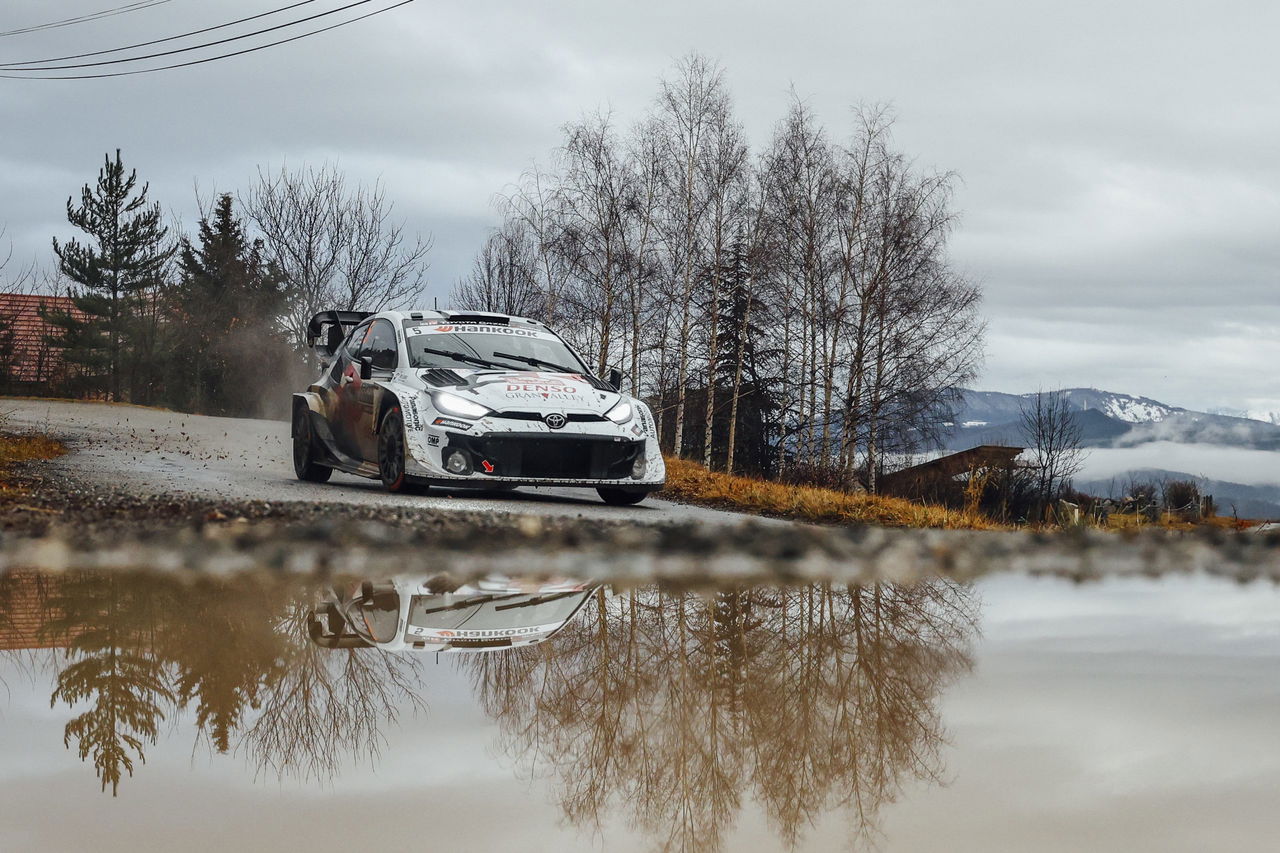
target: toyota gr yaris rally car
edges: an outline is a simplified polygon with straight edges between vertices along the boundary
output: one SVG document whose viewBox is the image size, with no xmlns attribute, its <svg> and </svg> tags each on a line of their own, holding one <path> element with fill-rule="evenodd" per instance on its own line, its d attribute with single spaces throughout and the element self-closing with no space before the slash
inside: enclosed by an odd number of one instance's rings
<svg viewBox="0 0 1280 853">
<path fill-rule="evenodd" d="M 619 392 L 616 374 L 609 383 L 593 375 L 573 349 L 539 321 L 500 314 L 427 311 L 365 313 L 330 310 L 311 319 L 307 341 L 320 356 L 325 371 L 306 391 L 293 396 L 292 434 L 295 471 L 300 479 L 324 483 L 334 469 L 381 480 L 387 489 L 398 492 L 435 485 L 507 489 L 523 486 L 593 487 L 608 504 L 634 504 L 664 484 L 665 474 L 653 416 L 646 404 Z"/>
<path fill-rule="evenodd" d="M 439 588 L 441 578 L 404 576 L 380 583 L 366 581 L 348 591 L 336 586 L 320 596 L 307 621 L 310 640 L 325 649 L 376 647 L 385 651 L 484 652 L 515 648 L 538 643 L 551 638 L 575 616 L 595 589 L 595 585 L 569 580 L 524 580 L 493 576 L 444 591 Z"/>
</svg>

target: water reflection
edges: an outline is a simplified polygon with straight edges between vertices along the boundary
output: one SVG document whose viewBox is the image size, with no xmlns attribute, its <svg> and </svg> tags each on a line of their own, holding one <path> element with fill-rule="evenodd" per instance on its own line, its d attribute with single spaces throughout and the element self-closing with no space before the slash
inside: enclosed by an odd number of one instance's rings
<svg viewBox="0 0 1280 853">
<path fill-rule="evenodd" d="M 907 780 L 940 778 L 943 729 L 936 705 L 942 686 L 971 667 L 968 647 L 975 629 L 976 604 L 968 589 L 940 581 L 909 587 L 831 587 L 729 590 L 707 597 L 647 590 L 610 598 L 599 592 L 594 603 L 548 647 L 465 661 L 485 710 L 500 722 L 507 750 L 531 773 L 553 770 L 564 815 L 575 824 L 599 828 L 606 813 L 620 808 L 667 849 L 714 850 L 747 800 L 762 809 L 782 840 L 791 845 L 824 812 L 844 810 L 856 835 L 872 834 L 881 804 L 893 800 Z"/>
<path fill-rule="evenodd" d="M 716 850 L 744 807 L 761 810 L 782 842 L 793 844 L 823 814 L 841 812 L 856 836 L 874 835 L 878 812 L 912 780 L 942 778 L 944 730 L 936 707 L 943 686 L 972 667 L 968 648 L 976 630 L 977 602 L 969 588 L 939 580 L 912 586 L 747 588 L 698 593 L 647 588 L 622 592 L 564 581 L 534 582 L 500 579 L 461 588 L 435 577 L 312 587 L 269 577 L 187 582 L 171 576 L 19 573 L 0 578 L 0 644 L 9 649 L 53 648 L 51 706 L 71 713 L 63 739 L 115 794 L 176 712 L 185 711 L 215 753 L 242 753 L 257 772 L 333 781 L 351 756 L 377 758 L 387 734 L 407 711 L 429 721 L 424 693 L 431 683 L 425 652 L 439 652 L 467 673 L 478 705 L 498 726 L 503 752 L 529 777 L 549 778 L 566 822 L 593 831 L 620 813 L 665 849 Z"/>
</svg>

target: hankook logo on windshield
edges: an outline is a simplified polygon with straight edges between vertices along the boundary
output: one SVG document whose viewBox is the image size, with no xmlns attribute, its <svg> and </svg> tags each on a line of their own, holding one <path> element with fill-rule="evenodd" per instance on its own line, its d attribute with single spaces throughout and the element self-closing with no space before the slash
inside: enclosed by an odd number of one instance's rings
<svg viewBox="0 0 1280 853">
<path fill-rule="evenodd" d="M 567 423 L 567 419 L 565 415 L 558 413 L 552 413 L 545 416 L 544 421 L 549 428 L 554 430 L 558 430 L 564 427 Z"/>
</svg>

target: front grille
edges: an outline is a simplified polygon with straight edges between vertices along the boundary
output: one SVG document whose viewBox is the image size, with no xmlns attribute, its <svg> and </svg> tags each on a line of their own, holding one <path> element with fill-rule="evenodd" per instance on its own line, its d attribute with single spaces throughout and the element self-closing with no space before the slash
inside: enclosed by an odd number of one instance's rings
<svg viewBox="0 0 1280 853">
<path fill-rule="evenodd" d="M 542 413 L 527 411 L 504 411 L 492 413 L 491 417 L 504 419 L 543 422 L 546 416 Z M 607 420 L 603 415 L 591 413 L 569 413 L 565 415 L 567 422 L 603 422 Z"/>
<path fill-rule="evenodd" d="M 481 436 L 450 434 L 449 447 L 464 449 L 472 455 L 475 471 L 498 477 L 521 477 L 556 480 L 625 479 L 630 477 L 632 466 L 643 450 L 643 441 L 624 440 L 606 436 L 573 436 L 538 433 L 493 433 Z M 485 461 L 493 468 L 492 472 L 485 467 Z"/>
</svg>

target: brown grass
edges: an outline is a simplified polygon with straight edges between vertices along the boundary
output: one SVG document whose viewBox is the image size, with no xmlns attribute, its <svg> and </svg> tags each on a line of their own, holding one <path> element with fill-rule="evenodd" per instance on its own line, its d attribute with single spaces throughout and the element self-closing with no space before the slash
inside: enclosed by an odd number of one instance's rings
<svg viewBox="0 0 1280 853">
<path fill-rule="evenodd" d="M 38 435 L 14 435 L 0 434 L 0 492 L 12 492 L 18 490 L 10 480 L 10 469 L 14 464 L 32 461 L 53 459 L 67 452 L 66 447 L 60 442 L 46 436 Z"/>
<path fill-rule="evenodd" d="M 1222 516 L 1216 516 L 1196 521 L 1187 521 L 1173 513 L 1162 513 L 1160 520 L 1154 522 L 1143 517 L 1127 514 L 1114 514 L 1109 517 L 1106 529 L 1120 531 L 1144 529 L 1157 529 L 1181 531 L 1190 531 L 1206 528 L 1214 528 L 1229 531 L 1244 531 L 1264 522 L 1254 519 L 1240 519 Z"/>
<path fill-rule="evenodd" d="M 1000 525 L 975 512 L 965 512 L 879 495 L 853 494 L 822 488 L 787 485 L 746 477 L 713 472 L 694 462 L 667 457 L 667 483 L 661 494 L 665 497 L 688 503 L 799 520 L 829 523 L 866 523 L 892 527 L 925 527 L 955 529 L 1001 529 Z"/>
</svg>

